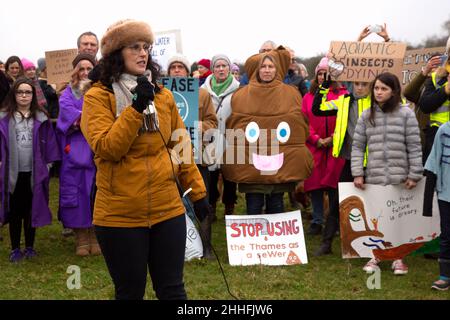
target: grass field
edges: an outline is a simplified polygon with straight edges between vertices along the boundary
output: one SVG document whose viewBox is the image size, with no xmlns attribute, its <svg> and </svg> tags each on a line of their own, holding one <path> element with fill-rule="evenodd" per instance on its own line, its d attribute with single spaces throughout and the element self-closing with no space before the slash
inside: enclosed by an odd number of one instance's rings
<svg viewBox="0 0 450 320">
<path fill-rule="evenodd" d="M 223 205 L 218 206 L 218 220 L 213 227 L 213 243 L 221 261 L 232 293 L 240 299 L 296 300 L 305 299 L 450 299 L 450 292 L 434 292 L 429 287 L 438 275 L 438 263 L 434 260 L 427 260 L 420 256 L 405 258 L 410 270 L 408 275 L 402 277 L 394 276 L 387 262 L 382 264 L 381 290 L 368 290 L 366 283 L 368 277 L 361 269 L 367 259 L 341 260 L 339 241 L 335 241 L 332 255 L 316 258 L 312 254 L 319 244 L 321 238 L 307 236 L 306 240 L 309 262 L 305 265 L 275 267 L 267 266 L 233 267 L 228 264 L 223 215 Z M 102 257 L 93 257 L 81 258 L 74 255 L 74 237 L 64 238 L 61 234 L 62 227 L 56 218 L 52 225 L 37 230 L 37 234 L 35 248 L 39 255 L 36 259 L 25 261 L 18 264 L 11 264 L 8 260 L 10 250 L 8 228 L 3 228 L 2 233 L 4 240 L 0 244 L 0 299 L 113 299 L 113 286 Z M 228 293 L 217 262 L 201 260 L 185 263 L 185 284 L 189 299 L 233 299 Z M 67 289 L 66 281 L 70 275 L 66 271 L 70 265 L 78 265 L 81 270 L 81 288 L 72 290 Z M 53 213 L 57 213 L 58 201 L 58 183 L 56 179 L 51 180 L 51 206 Z M 149 278 L 147 286 L 146 299 L 155 299 Z M 240 196 L 237 211 L 244 212 L 245 206 L 242 196 Z M 305 230 L 310 221 L 304 221 Z M 289 208 L 288 200 L 285 208 Z"/>
</svg>

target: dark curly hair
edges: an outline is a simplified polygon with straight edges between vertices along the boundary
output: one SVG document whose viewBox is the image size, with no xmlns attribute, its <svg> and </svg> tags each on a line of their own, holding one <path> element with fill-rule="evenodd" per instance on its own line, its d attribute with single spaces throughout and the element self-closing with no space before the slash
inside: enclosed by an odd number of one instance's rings
<svg viewBox="0 0 450 320">
<path fill-rule="evenodd" d="M 94 81 L 100 81 L 104 85 L 110 88 L 112 87 L 112 83 L 118 81 L 120 77 L 125 71 L 125 65 L 124 60 L 122 54 L 122 48 L 121 48 L 104 57 L 100 60 L 98 65 L 95 71 L 96 76 L 94 78 L 90 76 L 90 79 Z M 155 93 L 159 93 L 160 89 L 157 83 L 161 76 L 161 67 L 157 63 L 153 61 L 150 52 L 146 68 L 146 69 L 151 71 L 152 77 L 152 83 L 155 89 Z"/>
</svg>

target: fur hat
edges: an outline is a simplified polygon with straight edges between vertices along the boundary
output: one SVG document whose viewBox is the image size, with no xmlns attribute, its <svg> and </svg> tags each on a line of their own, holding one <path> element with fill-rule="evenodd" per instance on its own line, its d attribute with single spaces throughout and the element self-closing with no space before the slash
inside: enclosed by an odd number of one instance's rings
<svg viewBox="0 0 450 320">
<path fill-rule="evenodd" d="M 24 71 L 34 68 L 35 70 L 36 68 L 33 62 L 25 58 L 22 58 L 21 60 L 23 67 Z"/>
<path fill-rule="evenodd" d="M 208 69 L 210 69 L 211 65 L 211 61 L 208 59 L 201 59 L 197 64 L 202 66 Z"/>
<path fill-rule="evenodd" d="M 231 62 L 229 58 L 225 55 L 223 54 L 218 54 L 214 56 L 211 61 L 211 69 L 213 69 L 218 60 L 222 60 L 226 61 L 230 68 L 231 70 Z"/>
<path fill-rule="evenodd" d="M 133 43 L 139 41 L 144 41 L 148 43 L 153 44 L 154 40 L 154 36 L 150 27 L 147 23 L 130 19 L 122 20 L 115 23 L 109 27 L 104 35 L 101 40 L 101 52 L 102 56 L 107 56 L 113 52 Z"/>
<path fill-rule="evenodd" d="M 188 60 L 185 56 L 180 53 L 177 53 L 168 60 L 167 66 L 167 70 L 169 70 L 171 65 L 176 62 L 182 63 L 185 67 L 188 74 L 190 73 L 190 65 Z"/>
<path fill-rule="evenodd" d="M 83 60 L 87 60 L 91 62 L 94 67 L 96 65 L 95 61 L 95 57 L 93 55 L 85 53 L 81 53 L 77 55 L 72 62 L 73 68 L 75 68 L 79 62 Z"/>
<path fill-rule="evenodd" d="M 321 70 L 327 70 L 328 68 L 328 61 L 329 61 L 327 57 L 323 57 L 320 61 L 318 65 L 316 66 L 315 71 L 315 75 L 317 75 L 320 69 Z"/>
</svg>

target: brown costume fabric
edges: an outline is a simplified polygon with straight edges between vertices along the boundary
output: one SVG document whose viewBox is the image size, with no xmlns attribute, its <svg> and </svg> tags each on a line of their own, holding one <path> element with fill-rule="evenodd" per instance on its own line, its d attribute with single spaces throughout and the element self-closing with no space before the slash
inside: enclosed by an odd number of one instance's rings
<svg viewBox="0 0 450 320">
<path fill-rule="evenodd" d="M 301 110 L 302 99 L 297 89 L 282 82 L 283 77 L 287 73 L 290 62 L 290 53 L 280 46 L 278 49 L 265 53 L 253 55 L 246 61 L 245 68 L 250 80 L 248 85 L 241 88 L 233 94 L 231 102 L 232 112 L 226 123 L 226 129 L 241 129 L 244 133 L 247 124 L 253 121 L 257 123 L 260 129 L 267 129 L 266 139 L 269 143 L 267 149 L 258 146 L 257 150 L 259 155 L 273 155 L 270 149 L 271 129 L 276 130 L 280 122 L 285 122 L 289 124 L 291 133 L 288 142 L 279 144 L 279 153 L 284 153 L 284 163 L 276 173 L 271 175 L 263 174 L 250 162 L 249 151 L 249 144 L 247 140 L 243 143 L 242 139 L 231 139 L 227 137 L 228 146 L 224 159 L 223 173 L 227 179 L 240 183 L 265 184 L 274 184 L 301 181 L 309 177 L 313 166 L 313 158 L 305 144 L 309 131 L 308 123 Z M 256 75 L 263 60 L 267 55 L 271 56 L 276 66 L 277 72 L 275 80 L 269 83 L 258 82 Z M 245 152 L 245 164 L 237 164 L 237 155 Z M 229 164 L 229 159 L 234 152 L 234 164 Z M 261 131 L 257 144 L 263 139 Z"/>
</svg>

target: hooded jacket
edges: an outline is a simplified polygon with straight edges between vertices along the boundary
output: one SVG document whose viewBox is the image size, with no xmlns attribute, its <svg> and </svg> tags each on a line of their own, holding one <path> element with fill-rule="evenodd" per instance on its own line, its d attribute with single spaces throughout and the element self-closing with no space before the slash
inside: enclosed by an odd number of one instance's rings
<svg viewBox="0 0 450 320">
<path fill-rule="evenodd" d="M 187 155 L 176 151 L 181 151 L 181 143 L 191 146 L 190 140 L 177 108 L 172 92 L 164 88 L 155 96 L 154 104 L 158 114 L 160 132 L 148 132 L 138 134 L 143 122 L 143 115 L 130 106 L 125 107 L 120 115 L 116 118 L 116 100 L 112 90 L 98 82 L 85 94 L 81 122 L 81 129 L 94 154 L 97 171 L 96 179 L 97 189 L 94 210 L 93 224 L 108 227 L 150 227 L 155 224 L 184 214 L 185 208 L 180 197 L 174 177 L 177 176 L 184 190 L 191 188 L 190 197 L 193 202 L 206 197 L 206 189 L 191 153 Z M 184 138 L 182 142 L 172 141 L 171 134 L 175 131 Z M 185 157 L 189 161 L 182 161 Z"/>
<path fill-rule="evenodd" d="M 309 135 L 308 123 L 301 110 L 302 100 L 296 88 L 282 82 L 290 63 L 290 55 L 288 51 L 281 47 L 276 50 L 251 56 L 245 63 L 245 69 L 250 79 L 249 84 L 235 92 L 231 100 L 231 114 L 226 123 L 226 129 L 232 129 L 239 136 L 238 130 L 242 130 L 240 136 L 245 135 L 244 139 L 227 136 L 226 161 L 223 170 L 225 177 L 234 182 L 250 184 L 278 184 L 301 181 L 309 177 L 313 166 L 313 158 L 306 145 L 306 141 Z M 257 75 L 265 56 L 270 56 L 276 65 L 276 78 L 269 83 L 258 82 Z M 272 150 L 271 145 L 279 146 L 278 150 Z M 238 158 L 245 156 L 244 163 Z M 232 164 L 228 161 L 233 158 Z"/>
</svg>

